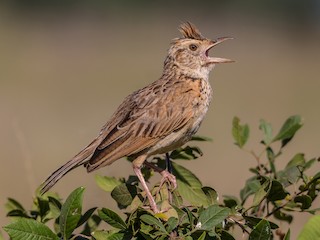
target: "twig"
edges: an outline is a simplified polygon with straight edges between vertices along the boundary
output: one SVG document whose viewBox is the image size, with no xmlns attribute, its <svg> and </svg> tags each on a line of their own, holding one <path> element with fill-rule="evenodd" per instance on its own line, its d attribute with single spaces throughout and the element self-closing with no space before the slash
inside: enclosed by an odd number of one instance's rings
<svg viewBox="0 0 320 240">
<path fill-rule="evenodd" d="M 244 225 L 246 225 L 240 221 L 235 219 L 231 217 L 226 218 L 231 222 L 232 222 L 239 226 L 242 230 L 242 231 L 248 233 L 246 234 L 250 234 L 250 232 L 246 229 Z"/>
<path fill-rule="evenodd" d="M 266 200 L 265 198 L 259 205 L 257 213 L 257 217 L 261 217 L 263 214 L 263 210 L 265 206 L 263 205 L 266 203 L 263 203 L 267 201 Z"/>
<path fill-rule="evenodd" d="M 273 215 L 274 213 L 283 208 L 291 201 L 289 200 L 279 206 L 275 208 L 269 213 L 267 214 L 265 218 L 267 218 Z M 301 191 L 293 195 L 292 198 L 293 199 L 298 196 L 304 192 L 308 191 L 306 190 L 302 191 Z"/>
</svg>

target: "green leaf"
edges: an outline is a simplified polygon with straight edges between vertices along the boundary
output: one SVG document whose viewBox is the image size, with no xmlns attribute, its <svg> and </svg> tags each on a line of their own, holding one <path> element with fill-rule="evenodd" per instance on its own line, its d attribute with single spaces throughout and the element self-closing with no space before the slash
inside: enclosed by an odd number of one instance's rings
<svg viewBox="0 0 320 240">
<path fill-rule="evenodd" d="M 101 219 L 98 215 L 94 214 L 88 219 L 88 220 L 85 224 L 83 229 L 81 233 L 82 234 L 87 235 L 91 235 L 92 232 L 97 230 L 97 229 L 99 225 L 102 220 Z"/>
<path fill-rule="evenodd" d="M 172 205 L 173 209 L 176 210 L 177 214 L 178 214 L 178 218 L 180 222 L 181 225 L 189 223 L 188 222 L 188 220 L 186 216 L 186 211 L 182 210 L 184 209 L 179 209 L 181 208 L 174 205 Z"/>
<path fill-rule="evenodd" d="M 113 232 L 106 231 L 96 230 L 98 231 L 94 231 L 92 234 L 92 237 L 93 235 L 94 239 L 99 240 L 105 240 L 110 238 L 108 237 L 110 237 L 115 233 Z"/>
<path fill-rule="evenodd" d="M 3 236 L 1 230 L 0 233 L 0 240 L 5 240 Z"/>
<path fill-rule="evenodd" d="M 260 181 L 259 180 L 258 181 L 256 176 L 255 176 L 246 180 L 245 186 L 240 192 L 240 198 L 243 203 L 248 197 L 256 192 L 257 192 L 258 189 L 256 187 L 260 185 Z M 254 183 L 251 183 L 252 182 Z"/>
<path fill-rule="evenodd" d="M 59 218 L 61 211 L 62 204 L 61 204 L 59 200 L 55 199 L 54 197 L 48 196 L 48 200 L 49 210 L 45 216 L 43 220 L 43 222 L 45 222 L 51 219 L 55 219 Z"/>
<path fill-rule="evenodd" d="M 223 198 L 224 198 L 223 201 L 226 207 L 230 208 L 235 207 L 239 205 L 240 205 L 239 202 L 238 198 L 237 198 L 234 196 L 224 195 Z"/>
<path fill-rule="evenodd" d="M 195 147 L 187 146 L 186 147 L 182 147 L 175 150 L 171 152 L 170 157 L 170 159 L 175 159 L 192 160 L 196 159 L 199 157 L 203 155 L 203 154 L 199 147 Z"/>
<path fill-rule="evenodd" d="M 206 195 L 201 188 L 193 187 L 190 186 L 184 182 L 178 179 L 177 182 L 178 187 L 177 189 L 182 197 L 184 199 L 188 201 L 192 204 L 196 206 L 207 206 L 208 204 L 208 200 Z"/>
<path fill-rule="evenodd" d="M 115 187 L 121 184 L 121 182 L 113 177 L 104 176 L 96 175 L 95 178 L 95 180 L 98 186 L 102 189 L 107 192 L 111 192 Z"/>
<path fill-rule="evenodd" d="M 253 204 L 251 205 L 255 206 L 258 206 L 267 195 L 271 186 L 271 185 L 269 180 L 266 180 L 261 186 L 255 194 L 253 200 Z"/>
<path fill-rule="evenodd" d="M 119 232 L 118 230 L 102 231 L 98 230 L 93 232 L 92 235 L 96 240 L 121 240 L 132 239 L 132 235 L 130 233 L 126 232 Z"/>
<path fill-rule="evenodd" d="M 270 201 L 275 201 L 284 199 L 288 194 L 287 190 L 286 192 L 282 185 L 279 181 L 273 180 L 271 186 L 271 187 L 268 193 L 267 199 Z"/>
<path fill-rule="evenodd" d="M 45 200 L 42 198 L 37 197 L 36 199 L 38 204 L 39 213 L 42 219 L 44 217 L 47 212 L 48 212 L 50 208 L 49 207 L 49 201 L 47 200 Z"/>
<path fill-rule="evenodd" d="M 76 228 L 81 217 L 83 195 L 83 193 L 85 189 L 82 187 L 78 187 L 80 188 L 75 189 L 68 197 L 65 202 L 62 206 L 61 210 L 61 214 L 59 220 L 60 229 L 63 239 L 69 239 L 69 238 L 74 230 Z"/>
<path fill-rule="evenodd" d="M 199 229 L 208 231 L 212 230 L 213 227 L 223 222 L 229 214 L 230 210 L 229 208 L 220 207 L 217 205 L 212 205 L 210 206 L 200 214 L 196 228 Z"/>
<path fill-rule="evenodd" d="M 258 192 L 256 191 L 260 190 L 261 186 L 260 181 L 256 179 L 255 180 L 249 181 L 247 184 L 250 189 L 254 192 Z"/>
<path fill-rule="evenodd" d="M 53 206 L 54 205 L 60 212 L 62 206 L 61 202 L 57 199 L 53 197 L 49 196 L 48 195 L 49 206 L 51 202 Z"/>
<path fill-rule="evenodd" d="M 294 202 L 297 203 L 301 203 L 300 207 L 302 211 L 303 210 L 310 208 L 312 204 L 312 198 L 310 196 L 306 195 L 299 195 L 301 196 L 297 196 L 294 198 Z"/>
<path fill-rule="evenodd" d="M 9 211 L 18 209 L 23 211 L 24 213 L 25 211 L 25 210 L 21 204 L 19 202 L 12 198 L 8 198 L 8 200 L 5 205 L 6 210 L 9 212 Z"/>
<path fill-rule="evenodd" d="M 292 222 L 293 218 L 291 215 L 285 213 L 280 210 L 276 211 L 273 215 L 275 218 L 280 220 L 288 222 L 290 224 Z"/>
<path fill-rule="evenodd" d="M 207 187 L 203 187 L 202 189 L 205 194 L 207 198 L 208 203 L 209 205 L 218 204 L 219 197 L 218 194 L 213 188 L 209 187 L 205 186 Z"/>
<path fill-rule="evenodd" d="M 311 184 L 307 184 L 308 194 L 312 199 L 313 200 L 317 197 L 319 193 L 319 189 L 317 185 L 320 183 L 318 180 L 317 182 L 315 182 Z"/>
<path fill-rule="evenodd" d="M 214 140 L 212 138 L 204 136 L 194 135 L 193 137 L 192 135 L 191 141 L 207 141 L 211 142 Z"/>
<path fill-rule="evenodd" d="M 132 236 L 130 234 L 122 232 L 117 232 L 119 233 L 115 233 L 108 237 L 107 239 L 110 240 L 121 240 L 132 239 Z"/>
<path fill-rule="evenodd" d="M 320 208 L 316 208 L 312 209 L 304 210 L 304 212 L 307 212 L 314 215 L 316 213 L 320 211 Z"/>
<path fill-rule="evenodd" d="M 275 166 L 271 166 L 273 165 L 271 164 L 275 165 L 274 164 L 276 157 L 276 156 L 273 150 L 269 145 L 266 149 L 266 153 L 268 160 L 269 161 L 272 172 L 275 173 Z"/>
<path fill-rule="evenodd" d="M 178 188 L 177 189 L 183 199 L 185 199 L 191 203 L 197 206 L 207 206 L 208 202 L 207 197 L 202 189 L 202 184 L 198 178 L 190 171 L 187 169 L 176 163 L 172 162 L 173 170 L 173 174 L 176 175 Z"/>
<path fill-rule="evenodd" d="M 206 236 L 206 232 L 204 230 L 203 232 L 198 239 L 199 240 L 205 240 Z"/>
<path fill-rule="evenodd" d="M 47 226 L 42 223 L 39 222 L 32 219 L 19 218 L 18 220 L 4 227 L 4 229 L 9 235 L 13 240 L 26 240 L 24 239 L 33 240 L 59 240 L 58 236 L 53 233 Z"/>
<path fill-rule="evenodd" d="M 178 218 L 172 217 L 170 217 L 167 222 L 167 228 L 166 228 L 168 233 L 170 233 L 178 226 L 179 222 Z"/>
<path fill-rule="evenodd" d="M 311 217 L 305 225 L 304 225 L 302 230 L 298 236 L 298 240 L 307 240 L 316 239 L 320 239 L 320 227 L 319 229 L 320 223 L 320 215 L 316 215 L 316 216 Z"/>
<path fill-rule="evenodd" d="M 304 167 L 304 170 L 307 170 L 308 169 L 317 161 L 316 158 L 312 158 L 314 159 L 309 160 L 305 163 L 303 167 Z"/>
<path fill-rule="evenodd" d="M 148 240 L 152 240 L 156 238 L 152 233 L 149 232 L 153 230 L 153 227 L 149 225 L 145 224 L 142 221 L 140 225 L 140 229 L 139 234 L 143 237 L 140 239 Z"/>
<path fill-rule="evenodd" d="M 266 122 L 266 121 L 262 119 L 261 118 L 260 123 L 259 129 L 262 130 L 263 134 L 264 134 L 263 141 L 266 145 L 269 145 L 272 141 L 272 128 L 271 124 Z"/>
<path fill-rule="evenodd" d="M 288 141 L 290 141 L 297 131 L 298 130 L 301 128 L 302 124 L 301 118 L 299 115 L 296 115 L 289 117 L 285 122 L 276 136 L 272 141 L 273 142 L 280 140 L 282 140 L 282 147 L 288 143 Z"/>
<path fill-rule="evenodd" d="M 149 180 L 153 175 L 153 170 L 150 168 L 146 167 L 142 167 L 141 170 L 141 171 L 146 182 L 150 181 Z M 129 177 L 128 180 L 126 183 L 126 184 L 130 184 L 128 185 L 133 184 L 128 182 L 132 180 L 129 180 Z M 137 182 L 139 181 L 137 177 Z"/>
<path fill-rule="evenodd" d="M 27 212 L 20 209 L 14 209 L 16 210 L 12 210 L 8 212 L 6 216 L 9 217 L 20 217 L 27 218 L 31 218 L 27 213 Z"/>
<path fill-rule="evenodd" d="M 272 148 L 270 146 L 266 148 L 266 152 L 269 164 L 270 164 L 270 169 L 273 174 L 276 174 L 276 167 L 274 163 L 277 156 L 279 156 L 281 154 L 281 150 L 276 156 Z"/>
<path fill-rule="evenodd" d="M 308 185 L 310 185 L 315 182 L 319 179 L 320 179 L 320 172 L 318 172 L 318 173 L 314 175 L 310 181 L 309 183 L 308 181 Z"/>
<path fill-rule="evenodd" d="M 263 219 L 255 217 L 249 216 L 244 216 L 244 218 L 246 221 L 246 225 L 250 227 L 251 228 L 253 228 L 263 220 Z M 276 224 L 272 222 L 268 221 L 270 225 L 271 229 L 276 229 L 280 227 Z"/>
<path fill-rule="evenodd" d="M 225 230 L 222 230 L 221 235 L 221 240 L 235 240 L 235 238 L 229 233 Z"/>
<path fill-rule="evenodd" d="M 174 175 L 176 176 L 177 180 L 180 180 L 185 183 L 194 188 L 202 189 L 202 184 L 196 175 L 195 175 L 190 171 L 182 166 L 176 163 L 172 162 L 173 172 Z"/>
<path fill-rule="evenodd" d="M 240 120 L 238 117 L 234 117 L 233 119 L 233 123 L 232 134 L 235 141 L 235 144 L 239 146 L 241 148 L 244 146 L 248 139 L 249 135 L 249 127 L 247 124 L 243 125 L 240 125 Z"/>
<path fill-rule="evenodd" d="M 124 183 L 115 187 L 111 193 L 112 198 L 118 203 L 119 207 L 120 208 L 124 208 L 130 205 L 133 199 L 137 194 L 137 191 L 136 186 L 130 185 Z"/>
<path fill-rule="evenodd" d="M 119 229 L 125 230 L 127 229 L 127 225 L 125 223 L 118 214 L 109 209 L 105 208 L 98 210 L 98 214 L 102 220 L 103 220 L 112 226 Z"/>
<path fill-rule="evenodd" d="M 285 187 L 289 186 L 291 184 L 295 183 L 299 180 L 301 176 L 301 172 L 299 171 L 298 167 L 294 166 L 291 167 L 283 169 L 285 170 L 280 171 L 277 173 L 278 179 Z"/>
<path fill-rule="evenodd" d="M 256 226 L 252 232 L 251 232 L 249 236 L 249 240 L 269 240 L 271 237 L 271 228 L 269 222 L 266 220 L 261 220 Z"/>
<path fill-rule="evenodd" d="M 290 240 L 290 230 L 289 228 L 283 240 Z"/>
<path fill-rule="evenodd" d="M 289 168 L 294 166 L 295 167 L 300 166 L 304 166 L 305 162 L 306 162 L 305 159 L 304 155 L 303 153 L 299 153 L 297 154 L 287 163 L 286 168 Z"/>
<path fill-rule="evenodd" d="M 162 232 L 166 234 L 168 234 L 168 233 L 165 228 L 161 221 L 158 219 L 152 216 L 147 214 L 144 214 L 140 216 L 140 219 L 144 222 L 150 225 L 152 225 L 158 227 L 158 229 Z"/>
<path fill-rule="evenodd" d="M 193 228 L 194 222 L 196 217 L 194 215 L 190 210 L 188 207 L 186 207 L 182 210 L 187 213 L 188 221 L 187 220 L 188 225 L 192 226 L 190 227 Z"/>
<path fill-rule="evenodd" d="M 290 160 L 283 171 L 279 171 L 278 174 L 278 175 L 280 182 L 284 184 L 284 186 L 287 186 L 293 183 L 296 183 L 301 177 L 301 173 L 300 169 L 302 169 L 306 166 L 312 165 L 312 161 L 308 161 L 307 165 L 303 153 L 298 153 Z M 306 169 L 305 167 L 304 171 Z"/>
<path fill-rule="evenodd" d="M 77 227 L 78 227 L 87 222 L 88 220 L 92 215 L 97 208 L 98 207 L 93 207 L 95 208 L 92 208 L 86 211 L 85 214 L 82 215 L 78 223 Z"/>
<path fill-rule="evenodd" d="M 174 205 L 179 206 L 183 204 L 183 200 L 179 192 L 180 191 L 173 191 L 172 196 L 172 204 L 170 205 Z"/>
<path fill-rule="evenodd" d="M 252 205 L 254 206 L 258 206 L 267 195 L 267 193 L 264 188 L 260 188 L 255 194 L 254 196 Z"/>
<path fill-rule="evenodd" d="M 130 205 L 130 211 L 133 212 L 135 212 L 133 211 L 137 209 L 142 206 L 143 206 L 143 203 L 137 194 L 133 199 Z"/>
</svg>

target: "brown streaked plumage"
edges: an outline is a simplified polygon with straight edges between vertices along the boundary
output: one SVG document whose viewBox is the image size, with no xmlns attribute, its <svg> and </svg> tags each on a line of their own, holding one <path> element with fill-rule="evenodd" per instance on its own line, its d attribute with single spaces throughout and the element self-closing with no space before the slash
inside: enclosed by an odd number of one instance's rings
<svg viewBox="0 0 320 240">
<path fill-rule="evenodd" d="M 112 116 L 109 122 L 104 125 L 99 134 L 92 142 L 73 158 L 49 176 L 43 184 L 41 192 L 45 193 L 61 178 L 67 173 L 80 165 L 84 165 L 89 172 L 110 164 L 123 157 L 128 156 L 133 158 L 133 168 L 140 181 L 147 195 L 151 209 L 155 212 L 159 211 L 142 175 L 141 168 L 146 159 L 150 156 L 171 151 L 181 146 L 191 139 L 192 135 L 196 133 L 208 109 L 212 96 L 212 90 L 208 80 L 209 73 L 217 63 L 231 62 L 231 60 L 222 58 L 208 57 L 208 51 L 214 46 L 230 38 L 221 38 L 214 41 L 204 38 L 194 25 L 188 22 L 181 25 L 179 29 L 183 37 L 173 40 L 164 63 L 164 69 L 161 78 L 145 87 L 128 95 Z M 159 172 L 164 176 L 176 185 L 174 176 L 164 170 Z"/>
<path fill-rule="evenodd" d="M 195 39 L 199 40 L 203 40 L 204 38 L 201 34 L 199 30 L 192 24 L 190 22 L 186 22 L 186 23 L 181 24 L 179 30 L 184 38 Z"/>
</svg>

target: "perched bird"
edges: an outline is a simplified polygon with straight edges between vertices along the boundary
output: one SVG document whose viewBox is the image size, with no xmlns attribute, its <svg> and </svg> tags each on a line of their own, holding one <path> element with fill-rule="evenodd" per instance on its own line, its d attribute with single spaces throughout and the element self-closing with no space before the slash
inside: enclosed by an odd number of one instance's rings
<svg viewBox="0 0 320 240">
<path fill-rule="evenodd" d="M 193 24 L 187 22 L 182 24 L 179 29 L 183 37 L 173 39 L 164 63 L 163 74 L 159 79 L 127 96 L 109 120 L 102 128 L 98 136 L 80 152 L 48 177 L 42 186 L 41 193 L 45 193 L 60 179 L 71 170 L 81 165 L 85 166 L 89 172 L 108 165 L 121 158 L 127 156 L 131 157 L 134 171 L 140 181 L 148 199 L 151 208 L 155 213 L 159 212 L 157 206 L 141 172 L 141 168 L 144 163 L 162 174 L 163 178 L 172 182 L 176 186 L 175 177 L 166 170 L 162 170 L 145 160 L 152 155 L 166 153 L 175 149 L 188 142 L 197 131 L 209 107 L 213 92 L 208 79 L 210 72 L 216 64 L 233 62 L 229 59 L 212 57 L 207 54 L 211 48 L 231 38 L 226 37 L 213 40 L 205 38 Z"/>
</svg>

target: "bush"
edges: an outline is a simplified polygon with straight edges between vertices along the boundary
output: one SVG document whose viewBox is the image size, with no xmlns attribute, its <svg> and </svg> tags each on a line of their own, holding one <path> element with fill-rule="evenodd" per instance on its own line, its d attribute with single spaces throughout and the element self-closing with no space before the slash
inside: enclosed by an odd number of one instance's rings
<svg viewBox="0 0 320 240">
<path fill-rule="evenodd" d="M 263 146 L 262 151 L 258 154 L 254 151 L 243 149 L 249 137 L 249 128 L 247 124 L 242 125 L 236 116 L 233 120 L 232 133 L 236 144 L 239 148 L 249 153 L 255 160 L 255 166 L 249 169 L 252 175 L 245 183 L 244 187 L 240 191 L 239 197 L 225 195 L 220 203 L 218 193 L 211 187 L 202 185 L 201 181 L 189 170 L 178 164 L 176 160 L 194 160 L 203 154 L 198 147 L 188 146 L 176 150 L 170 153 L 173 174 L 177 177 L 178 188 L 172 191 L 172 186 L 168 183 L 155 185 L 151 191 L 162 213 L 154 214 L 147 206 L 145 194 L 141 189 L 136 175 L 118 179 L 106 176 L 96 176 L 96 182 L 105 191 L 110 192 L 112 197 L 118 204 L 119 211 L 124 211 L 126 218 L 121 218 L 115 211 L 105 208 L 92 208 L 82 214 L 83 187 L 75 189 L 64 202 L 60 198 L 57 194 L 50 192 L 42 196 L 37 191 L 32 210 L 28 211 L 16 200 L 9 198 L 6 207 L 8 211 L 7 216 L 13 219 L 12 223 L 3 228 L 12 239 L 94 239 L 98 240 L 107 239 L 217 239 L 230 240 L 235 239 L 231 230 L 238 227 L 251 240 L 258 239 L 263 240 L 273 239 L 277 236 L 281 239 L 290 240 L 290 229 L 285 232 L 280 227 L 282 222 L 291 223 L 293 219 L 292 212 L 307 212 L 314 215 L 317 210 L 313 206 L 319 190 L 320 180 L 320 172 L 312 176 L 307 175 L 307 170 L 314 166 L 320 160 L 315 158 L 307 160 L 303 153 L 298 153 L 291 158 L 283 169 L 278 169 L 277 162 L 285 148 L 295 135 L 302 125 L 300 116 L 293 116 L 287 119 L 277 134 L 273 137 L 271 125 L 262 119 L 259 128 L 263 134 L 263 138 L 260 142 Z M 316 239 L 320 238 L 319 226 L 320 222 L 319 216 L 313 216 L 300 233 L 299 239 Z M 165 159 L 161 157 L 156 157 L 151 160 L 159 167 L 165 168 Z M 145 179 L 149 180 L 153 175 L 153 170 L 144 167 L 143 171 Z M 107 222 L 110 226 L 109 230 L 104 230 L 99 227 L 100 222 Z M 193 138 L 194 141 L 206 141 L 210 139 L 198 136 Z M 53 221 L 53 231 L 46 225 Z"/>
</svg>

